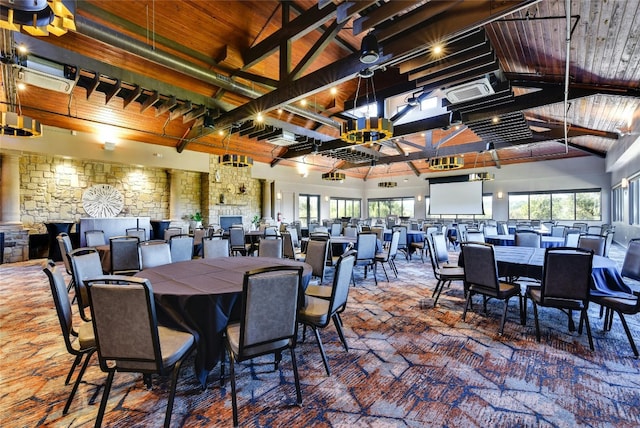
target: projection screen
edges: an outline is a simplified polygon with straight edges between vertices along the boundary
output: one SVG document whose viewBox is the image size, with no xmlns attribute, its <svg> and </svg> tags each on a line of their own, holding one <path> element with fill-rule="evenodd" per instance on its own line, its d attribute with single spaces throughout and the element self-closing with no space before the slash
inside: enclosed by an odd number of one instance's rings
<svg viewBox="0 0 640 428">
<path fill-rule="evenodd" d="M 484 215 L 482 202 L 483 190 L 482 181 L 464 181 L 465 182 L 430 183 L 430 193 L 429 214 L 432 215 Z"/>
</svg>

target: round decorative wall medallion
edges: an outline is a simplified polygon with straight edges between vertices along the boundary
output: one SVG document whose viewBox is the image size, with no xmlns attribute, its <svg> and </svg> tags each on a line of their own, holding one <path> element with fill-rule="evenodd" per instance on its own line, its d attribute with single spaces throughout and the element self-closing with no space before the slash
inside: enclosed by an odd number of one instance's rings
<svg viewBox="0 0 640 428">
<path fill-rule="evenodd" d="M 90 187 L 84 191 L 82 198 L 83 208 L 90 216 L 98 218 L 115 217 L 121 212 L 124 204 L 124 200 L 122 194 L 113 186 L 105 184 L 100 184 Z"/>
</svg>

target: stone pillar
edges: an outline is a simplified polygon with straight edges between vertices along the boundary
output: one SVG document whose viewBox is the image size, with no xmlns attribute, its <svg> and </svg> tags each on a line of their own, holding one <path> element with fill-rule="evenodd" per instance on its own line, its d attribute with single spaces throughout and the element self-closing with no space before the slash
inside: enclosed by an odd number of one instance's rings
<svg viewBox="0 0 640 428">
<path fill-rule="evenodd" d="M 178 170 L 168 170 L 170 184 L 169 207 L 169 216 L 170 220 L 175 221 L 181 220 L 180 217 L 180 213 L 181 209 L 180 204 L 181 193 L 180 184 L 182 176 L 182 172 Z"/>
<path fill-rule="evenodd" d="M 1 212 L 0 223 L 7 224 L 21 224 L 20 209 L 20 183 L 19 160 L 20 156 L 16 154 L 4 154 L 1 159 L 2 163 L 0 182 Z"/>
<path fill-rule="evenodd" d="M 262 196 L 263 200 L 262 207 L 262 215 L 263 219 L 272 219 L 272 200 L 271 183 L 273 183 L 273 180 L 268 180 L 264 179 L 266 180 L 261 180 L 263 189 Z"/>
</svg>

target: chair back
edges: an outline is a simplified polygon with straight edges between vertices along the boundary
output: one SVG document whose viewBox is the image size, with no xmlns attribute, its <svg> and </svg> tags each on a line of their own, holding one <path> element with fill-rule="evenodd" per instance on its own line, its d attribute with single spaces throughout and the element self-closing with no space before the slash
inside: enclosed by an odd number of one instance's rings
<svg viewBox="0 0 640 428">
<path fill-rule="evenodd" d="M 86 247 L 94 247 L 104 245 L 106 245 L 106 241 L 104 231 L 100 230 L 89 230 L 85 232 L 85 237 Z"/>
<path fill-rule="evenodd" d="M 565 232 L 566 226 L 562 225 L 553 225 L 551 228 L 551 236 L 556 237 L 563 237 L 565 236 Z"/>
<path fill-rule="evenodd" d="M 579 236 L 578 243 L 577 247 L 583 249 L 588 250 L 592 250 L 595 255 L 604 256 L 606 243 L 606 239 L 604 236 L 596 235 L 583 234 Z"/>
<path fill-rule="evenodd" d="M 63 232 L 57 235 L 56 239 L 58 243 L 62 259 L 67 273 L 72 275 L 72 270 L 69 259 L 68 254 L 73 250 L 71 241 L 67 233 Z"/>
<path fill-rule="evenodd" d="M 499 287 L 498 271 L 492 244 L 469 242 L 467 243 L 462 243 L 461 249 L 464 262 L 464 271 L 465 283 L 494 290 L 498 293 Z"/>
<path fill-rule="evenodd" d="M 331 236 L 340 236 L 342 231 L 342 224 L 340 223 L 333 223 L 331 226 L 331 230 L 330 232 Z"/>
<path fill-rule="evenodd" d="M 398 248 L 402 250 L 406 250 L 407 248 L 407 227 L 405 226 L 394 226 L 391 231 L 396 231 L 396 230 L 400 232 L 400 235 L 398 244 Z"/>
<path fill-rule="evenodd" d="M 278 230 L 276 226 L 266 226 L 263 232 L 263 237 L 269 239 L 274 239 L 278 237 Z"/>
<path fill-rule="evenodd" d="M 329 309 L 330 316 L 345 307 L 348 299 L 349 285 L 351 280 L 356 258 L 356 252 L 352 250 L 347 252 L 340 256 L 336 265 L 334 273 L 333 284 L 330 300 Z"/>
<path fill-rule="evenodd" d="M 593 251 L 577 248 L 561 247 L 546 248 L 543 269 L 543 275 L 541 287 L 541 305 L 548 306 L 566 307 L 571 306 L 571 301 L 579 301 L 586 305 L 588 301 L 592 270 Z"/>
<path fill-rule="evenodd" d="M 640 281 L 640 238 L 630 240 L 626 252 L 621 271 L 621 275 L 625 277 Z"/>
<path fill-rule="evenodd" d="M 535 232 L 531 231 L 516 231 L 515 236 L 515 246 L 527 247 L 540 248 L 541 246 L 541 238 L 539 234 Z"/>
<path fill-rule="evenodd" d="M 245 248 L 245 233 L 243 228 L 235 227 L 229 228 L 229 239 L 231 248 L 237 247 L 243 249 Z"/>
<path fill-rule="evenodd" d="M 602 230 L 602 226 L 600 225 L 589 225 L 586 230 L 586 233 L 590 235 L 601 235 Z"/>
<path fill-rule="evenodd" d="M 567 247 L 577 247 L 578 245 L 579 238 L 581 233 L 576 229 L 570 229 L 565 231 L 565 241 L 564 245 Z"/>
<path fill-rule="evenodd" d="M 258 257 L 267 257 L 282 258 L 283 252 L 283 240 L 279 238 L 273 237 L 275 238 L 262 238 L 259 240 L 258 253 Z"/>
<path fill-rule="evenodd" d="M 193 259 L 194 241 L 193 237 L 185 234 L 175 235 L 171 236 L 169 242 L 171 257 L 171 262 L 185 261 Z"/>
<path fill-rule="evenodd" d="M 324 279 L 324 273 L 328 254 L 329 242 L 328 240 L 318 240 L 310 239 L 307 244 L 305 262 L 312 266 L 312 275 L 320 278 L 322 283 Z"/>
<path fill-rule="evenodd" d="M 358 229 L 355 227 L 349 226 L 344 229 L 344 236 L 347 237 L 357 237 L 358 235 Z"/>
<path fill-rule="evenodd" d="M 193 241 L 194 245 L 201 245 L 202 243 L 203 238 L 208 235 L 208 229 L 202 228 L 197 228 L 194 230 L 193 237 Z"/>
<path fill-rule="evenodd" d="M 368 261 L 372 264 L 375 257 L 377 241 L 377 236 L 372 233 L 360 233 L 357 238 L 357 242 L 356 245 L 357 249 L 357 253 L 356 262 Z"/>
<path fill-rule="evenodd" d="M 111 274 L 131 274 L 140 270 L 140 263 L 138 250 L 139 240 L 138 236 L 119 236 L 115 237 L 110 237 Z"/>
<path fill-rule="evenodd" d="M 223 239 L 219 239 L 215 237 L 206 237 L 202 239 L 203 249 L 203 258 L 208 259 L 213 258 L 226 257 L 230 256 L 229 244 L 229 240 Z"/>
<path fill-rule="evenodd" d="M 182 228 L 178 227 L 167 227 L 169 228 L 165 229 L 164 235 L 163 237 L 165 241 L 169 241 L 173 235 L 180 235 L 184 232 L 182 232 Z"/>
<path fill-rule="evenodd" d="M 606 229 L 602 234 L 605 238 L 605 242 L 604 257 L 608 257 L 610 249 L 613 243 L 613 240 L 615 231 L 612 229 Z"/>
<path fill-rule="evenodd" d="M 507 223 L 503 221 L 498 221 L 496 227 L 497 225 L 497 234 L 500 235 L 504 235 L 508 234 L 508 228 Z"/>
<path fill-rule="evenodd" d="M 112 276 L 89 282 L 88 286 L 92 316 L 100 366 L 103 371 L 111 371 L 115 369 L 120 371 L 149 372 L 163 373 L 162 355 L 161 353 L 153 292 L 149 279 L 123 276 Z"/>
<path fill-rule="evenodd" d="M 172 263 L 171 252 L 169 243 L 160 241 L 147 241 L 139 244 L 138 246 L 141 269 L 145 269 L 161 265 Z"/>
<path fill-rule="evenodd" d="M 126 236 L 131 236 L 139 238 L 139 242 L 142 242 L 147 240 L 146 231 L 146 229 L 142 228 L 127 228 L 125 232 Z"/>
<path fill-rule="evenodd" d="M 398 245 L 400 237 L 400 232 L 398 231 L 394 231 L 392 235 L 392 238 L 389 246 L 388 255 L 389 258 L 394 259 L 397 254 L 398 250 Z"/>
<path fill-rule="evenodd" d="M 297 333 L 297 316 L 300 300 L 304 298 L 301 288 L 303 267 L 277 266 L 255 270 L 245 273 L 243 281 L 242 304 L 238 350 L 239 360 L 277 351 L 277 350 L 295 346 Z"/>
<path fill-rule="evenodd" d="M 286 230 L 289 232 L 291 239 L 294 248 L 298 248 L 300 247 L 299 234 L 296 228 L 295 227 L 291 227 Z"/>
<path fill-rule="evenodd" d="M 100 256 L 95 248 L 91 247 L 81 247 L 70 252 L 69 256 L 71 263 L 74 278 L 75 294 L 80 314 L 83 320 L 89 320 L 90 317 L 85 310 L 89 307 L 89 300 L 86 288 L 86 280 L 102 276 L 103 272 Z"/>
<path fill-rule="evenodd" d="M 576 228 L 580 230 L 581 233 L 585 233 L 587 232 L 588 224 L 584 222 L 574 222 L 572 226 L 572 228 Z"/>
<path fill-rule="evenodd" d="M 485 242 L 484 237 L 484 233 L 479 231 L 472 231 L 468 230 L 467 232 L 466 241 L 469 242 L 481 242 L 481 243 Z"/>
<path fill-rule="evenodd" d="M 382 227 L 371 227 L 371 232 L 375 234 L 376 234 L 378 240 L 380 240 L 380 242 L 384 242 L 384 228 Z"/>
<path fill-rule="evenodd" d="M 284 258 L 295 259 L 295 250 L 291 236 L 291 233 L 288 231 L 286 231 L 281 234 L 282 239 L 283 255 Z"/>
<path fill-rule="evenodd" d="M 435 255 L 434 259 L 438 268 L 441 263 L 447 263 L 449 259 L 448 258 L 447 245 L 445 235 L 441 233 L 434 233 L 431 235 L 432 239 L 432 247 L 434 251 Z"/>
<path fill-rule="evenodd" d="M 52 295 L 56 311 L 61 328 L 66 347 L 68 352 L 74 354 L 78 352 L 73 345 L 72 339 L 75 333 L 73 326 L 73 313 L 66 286 L 65 281 L 60 270 L 56 266 L 52 260 L 48 260 L 43 271 L 48 277 Z"/>
</svg>

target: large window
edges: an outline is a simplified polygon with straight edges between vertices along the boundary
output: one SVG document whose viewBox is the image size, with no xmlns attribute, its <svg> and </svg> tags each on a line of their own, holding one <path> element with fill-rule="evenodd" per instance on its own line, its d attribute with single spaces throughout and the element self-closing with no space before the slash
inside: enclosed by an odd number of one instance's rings
<svg viewBox="0 0 640 428">
<path fill-rule="evenodd" d="M 612 222 L 622 222 L 624 219 L 624 212 L 623 214 L 624 206 L 624 190 L 620 185 L 612 190 Z"/>
<path fill-rule="evenodd" d="M 400 198 L 368 199 L 368 217 L 385 218 L 390 215 L 413 217 L 415 215 L 414 210 L 415 202 L 413 197 L 408 198 Z"/>
<path fill-rule="evenodd" d="M 489 219 L 493 218 L 492 208 L 493 200 L 493 194 L 484 194 L 482 198 L 483 209 L 484 213 L 483 215 L 457 215 L 459 216 L 451 215 L 428 215 L 429 212 L 430 198 L 428 197 L 425 198 L 426 212 L 425 218 L 431 218 L 435 219 L 446 218 L 471 219 L 481 220 L 482 219 Z"/>
<path fill-rule="evenodd" d="M 329 201 L 330 207 L 329 212 L 332 219 L 343 217 L 361 218 L 361 199 L 337 198 L 331 198 L 330 203 Z"/>
<path fill-rule="evenodd" d="M 299 194 L 299 216 L 300 222 L 302 227 L 307 227 L 310 222 L 320 222 L 320 195 Z"/>
<path fill-rule="evenodd" d="M 632 225 L 640 225 L 640 175 L 638 175 L 630 180 L 628 189 L 629 195 L 629 223 Z"/>
<path fill-rule="evenodd" d="M 509 218 L 514 219 L 573 221 L 579 220 L 586 221 L 592 220 L 596 221 L 601 220 L 601 192 L 599 188 L 579 191 L 567 191 L 520 193 L 509 193 Z"/>
</svg>

